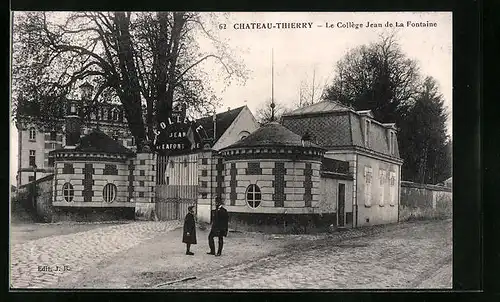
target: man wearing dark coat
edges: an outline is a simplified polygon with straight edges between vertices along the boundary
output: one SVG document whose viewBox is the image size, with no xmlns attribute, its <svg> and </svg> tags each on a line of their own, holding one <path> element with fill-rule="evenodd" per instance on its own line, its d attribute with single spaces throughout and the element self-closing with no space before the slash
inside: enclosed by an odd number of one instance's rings
<svg viewBox="0 0 500 302">
<path fill-rule="evenodd" d="M 197 244 L 196 233 L 196 228 L 194 214 L 194 206 L 190 206 L 188 209 L 188 212 L 185 217 L 183 229 L 183 237 L 182 242 L 187 244 L 186 245 L 186 255 L 193 255 L 195 254 L 190 251 L 190 248 L 191 244 Z"/>
<path fill-rule="evenodd" d="M 223 237 L 227 236 L 228 230 L 228 215 L 227 210 L 222 207 L 222 203 L 218 198 L 216 201 L 216 208 L 212 225 L 211 230 L 208 237 L 210 250 L 207 254 L 218 256 L 221 256 L 222 251 L 223 247 Z M 215 248 L 214 237 L 218 237 L 218 247 L 217 254 L 215 254 Z"/>
</svg>

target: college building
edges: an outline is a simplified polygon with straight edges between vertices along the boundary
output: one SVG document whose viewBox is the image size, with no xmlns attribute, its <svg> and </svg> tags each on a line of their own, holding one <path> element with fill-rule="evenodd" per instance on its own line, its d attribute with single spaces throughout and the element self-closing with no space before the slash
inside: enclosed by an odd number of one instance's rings
<svg viewBox="0 0 500 302">
<path fill-rule="evenodd" d="M 51 220 L 74 219 L 182 219 L 189 205 L 195 205 L 197 221 L 210 223 L 216 200 L 221 200 L 228 211 L 232 227 L 252 229 L 266 228 L 278 232 L 300 228 L 349 227 L 397 222 L 400 202 L 401 164 L 397 142 L 397 131 L 394 124 L 384 124 L 376 121 L 370 111 L 357 111 L 334 102 L 320 102 L 291 112 L 283 116 L 280 121 L 259 125 L 249 108 L 244 106 L 195 120 L 186 119 L 186 105 L 177 102 L 171 116 L 160 122 L 154 138 L 152 148 L 137 152 L 121 107 L 117 105 L 105 105 L 86 122 L 81 111 L 93 91 L 86 84 L 82 89 L 82 99 L 68 100 L 65 116 L 61 121 L 64 132 L 47 129 L 40 130 L 30 123 L 29 117 L 20 118 L 17 125 L 19 132 L 19 155 L 18 187 L 29 185 L 35 175 L 50 184 L 50 200 L 40 201 L 49 204 Z"/>
</svg>

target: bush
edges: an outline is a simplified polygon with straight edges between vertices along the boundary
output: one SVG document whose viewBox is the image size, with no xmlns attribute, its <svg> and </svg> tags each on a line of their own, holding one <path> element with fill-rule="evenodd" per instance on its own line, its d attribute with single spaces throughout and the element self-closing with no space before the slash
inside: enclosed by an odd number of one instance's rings
<svg viewBox="0 0 500 302">
<path fill-rule="evenodd" d="M 36 211 L 33 207 L 32 195 L 29 190 L 24 190 L 22 191 L 18 191 L 17 194 L 11 196 L 11 215 L 12 221 L 34 221 L 36 217 Z"/>
<path fill-rule="evenodd" d="M 400 221 L 411 221 L 433 219 L 446 219 L 452 217 L 452 203 L 450 198 L 443 197 L 436 200 L 436 208 L 426 208 L 403 206 L 400 207 Z"/>
</svg>

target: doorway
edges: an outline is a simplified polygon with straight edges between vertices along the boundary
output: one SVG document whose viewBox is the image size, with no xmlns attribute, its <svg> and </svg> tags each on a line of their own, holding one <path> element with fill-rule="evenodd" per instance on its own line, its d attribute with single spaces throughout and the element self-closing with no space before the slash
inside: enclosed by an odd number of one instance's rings
<svg viewBox="0 0 500 302">
<path fill-rule="evenodd" d="M 338 184 L 338 208 L 337 206 L 338 211 L 338 215 L 337 219 L 339 228 L 340 227 L 344 227 L 345 225 L 345 184 Z"/>
</svg>

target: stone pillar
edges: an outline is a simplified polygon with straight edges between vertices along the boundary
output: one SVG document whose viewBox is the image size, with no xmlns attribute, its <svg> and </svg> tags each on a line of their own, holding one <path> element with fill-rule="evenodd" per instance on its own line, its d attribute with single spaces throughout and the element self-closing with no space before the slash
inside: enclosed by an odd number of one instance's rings
<svg viewBox="0 0 500 302">
<path fill-rule="evenodd" d="M 212 179 L 215 179 L 216 170 L 214 169 L 216 164 L 217 160 L 213 157 L 212 150 L 206 149 L 199 153 L 198 160 L 198 191 L 197 214 L 197 220 L 200 222 L 211 223 L 211 211 L 214 206 L 215 200 L 215 190 L 212 190 Z"/>
<path fill-rule="evenodd" d="M 147 152 L 149 153 L 137 153 L 136 157 L 133 161 L 134 168 L 132 174 L 132 178 L 133 192 L 132 197 L 135 204 L 135 213 L 136 219 L 140 219 L 153 220 L 157 218 L 155 214 L 155 199 L 156 177 L 156 154 Z"/>
</svg>

